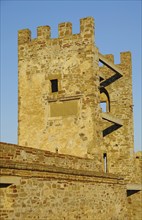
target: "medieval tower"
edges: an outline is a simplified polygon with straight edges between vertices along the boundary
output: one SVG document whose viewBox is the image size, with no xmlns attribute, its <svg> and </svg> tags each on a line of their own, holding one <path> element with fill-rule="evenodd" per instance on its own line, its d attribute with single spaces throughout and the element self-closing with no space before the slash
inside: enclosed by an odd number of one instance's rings
<svg viewBox="0 0 142 220">
<path fill-rule="evenodd" d="M 124 172 L 123 162 L 128 163 L 129 158 L 133 155 L 133 148 L 134 144 L 133 137 L 133 125 L 132 82 L 131 56 L 130 52 L 121 53 L 121 63 L 115 66 L 113 55 L 102 56 L 94 43 L 94 19 L 90 17 L 80 20 L 80 34 L 72 34 L 72 24 L 68 22 L 59 24 L 59 39 L 50 39 L 50 26 L 39 27 L 37 31 L 37 38 L 31 40 L 31 34 L 29 29 L 19 31 L 18 41 L 19 49 L 18 53 L 19 63 L 19 114 L 18 145 L 34 147 L 60 153 L 84 157 L 94 158 L 97 164 L 102 163 L 103 157 L 107 157 L 107 171 L 120 173 Z M 106 110 L 102 113 L 100 102 L 106 104 Z M 103 63 L 104 67 L 99 67 L 99 62 Z"/>
<path fill-rule="evenodd" d="M 51 31 L 49 26 L 41 26 L 37 28 L 37 39 L 31 39 L 31 33 L 29 29 L 20 30 L 18 34 L 18 144 L 17 149 L 20 156 L 12 157 L 17 165 L 21 163 L 17 169 L 28 169 L 36 174 L 36 185 L 42 188 L 41 202 L 42 206 L 46 200 L 44 192 L 47 185 L 46 179 L 58 179 L 58 183 L 57 192 L 55 191 L 56 183 L 50 186 L 50 193 L 54 187 L 52 194 L 49 200 L 56 195 L 60 196 L 60 190 L 66 189 L 71 180 L 75 182 L 73 186 L 65 190 L 65 196 L 67 215 L 63 211 L 58 215 L 54 213 L 55 203 L 51 202 L 51 206 L 48 213 L 48 218 L 52 220 L 72 219 L 88 219 L 93 220 L 96 214 L 96 220 L 102 220 L 106 215 L 108 219 L 124 219 L 139 220 L 141 213 L 140 200 L 141 202 L 141 162 L 140 155 L 135 155 L 134 150 L 133 125 L 132 75 L 132 61 L 130 52 L 124 52 L 120 53 L 120 64 L 115 64 L 113 54 L 103 55 L 96 46 L 94 39 L 94 20 L 91 16 L 80 20 L 80 34 L 72 34 L 72 24 L 69 22 L 59 24 L 59 38 L 51 39 Z M 82 200 L 80 192 L 86 190 L 84 197 L 84 206 L 80 205 L 81 212 L 75 209 L 76 205 L 72 205 L 72 193 L 75 195 L 79 205 Z M 28 174 L 17 174 L 31 188 Z M 26 217 L 22 214 L 20 219 L 28 219 L 39 214 L 32 214 L 28 211 Z M 39 176 L 39 172 L 47 171 L 48 175 L 44 173 L 42 177 L 44 182 L 40 185 L 41 173 Z M 47 219 L 46 215 L 43 207 L 41 220 Z M 93 205 L 89 207 L 87 205 L 89 201 Z M 116 202 L 117 204 L 115 208 L 111 204 Z M 5 146 L 8 153 L 10 148 Z M 62 186 L 61 179 L 65 181 Z M 100 211 L 102 209 L 104 213 Z"/>
<path fill-rule="evenodd" d="M 72 23 L 63 23 L 59 25 L 59 39 L 50 39 L 50 27 L 46 26 L 38 28 L 38 38 L 31 40 L 29 30 L 23 30 L 19 32 L 19 116 L 19 144 L 29 146 L 36 147 L 42 149 L 47 149 L 53 152 L 57 151 L 61 153 L 85 157 L 90 154 L 93 154 L 94 150 L 100 145 L 101 132 L 100 121 L 101 120 L 99 103 L 100 95 L 98 91 L 99 83 L 98 51 L 94 44 L 94 25 L 93 18 L 81 19 L 80 26 L 81 30 L 80 34 L 72 34 Z"/>
</svg>

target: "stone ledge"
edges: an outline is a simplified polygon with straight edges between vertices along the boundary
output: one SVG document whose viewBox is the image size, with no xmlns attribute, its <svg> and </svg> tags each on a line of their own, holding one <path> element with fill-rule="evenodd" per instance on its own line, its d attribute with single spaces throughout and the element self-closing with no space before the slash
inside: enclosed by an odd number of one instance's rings
<svg viewBox="0 0 142 220">
<path fill-rule="evenodd" d="M 79 94 L 81 95 L 70 96 L 66 97 L 59 97 L 52 99 L 53 98 L 48 98 L 47 100 L 48 102 L 52 102 L 63 101 L 61 102 L 66 101 L 79 99 L 83 97 L 83 94 Z"/>
<path fill-rule="evenodd" d="M 48 151 L 35 148 L 27 147 L 11 144 L 4 143 L 0 143 L 0 153 L 1 161 L 7 160 L 13 162 L 18 162 L 19 164 L 24 162 L 25 163 L 29 163 L 43 165 L 49 165 L 57 167 L 61 167 L 69 169 L 75 169 L 77 170 L 81 169 L 89 171 L 100 171 L 100 167 L 99 166 L 98 168 L 93 159 L 77 157 L 69 155 L 54 153 Z"/>
<path fill-rule="evenodd" d="M 9 169 L 26 170 L 34 171 L 49 172 L 53 173 L 68 174 L 73 175 L 93 177 L 102 178 L 115 179 L 119 180 L 123 180 L 123 178 L 116 175 L 103 173 L 99 173 L 94 171 L 78 170 L 74 169 L 68 169 L 61 167 L 57 167 L 49 165 L 43 165 L 24 162 L 22 163 L 14 162 L 7 160 L 6 160 L 2 162 L 4 163 L 0 163 L 0 167 L 2 168 Z"/>
<path fill-rule="evenodd" d="M 84 182 L 89 183 L 87 182 L 102 183 L 114 184 L 125 185 L 125 182 L 121 179 L 115 177 L 111 178 L 107 176 L 103 175 L 98 176 L 95 174 L 91 176 L 92 175 L 84 175 L 77 173 L 72 174 L 68 172 L 50 172 L 43 170 L 33 170 L 21 169 L 3 168 L 1 169 L 0 170 L 1 176 L 2 178 L 6 176 L 8 176 L 10 182 L 10 177 L 13 178 L 13 176 L 23 178 L 36 178 L 49 179 L 66 180 L 73 181 Z"/>
</svg>

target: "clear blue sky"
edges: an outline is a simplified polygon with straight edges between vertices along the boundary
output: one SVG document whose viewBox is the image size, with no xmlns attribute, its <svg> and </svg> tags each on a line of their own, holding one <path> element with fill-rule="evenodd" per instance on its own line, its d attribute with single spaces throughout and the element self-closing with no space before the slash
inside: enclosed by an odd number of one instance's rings
<svg viewBox="0 0 142 220">
<path fill-rule="evenodd" d="M 95 42 L 101 53 L 105 54 L 109 54 L 111 53 L 115 55 L 115 62 L 119 64 L 119 53 L 123 51 L 131 51 L 133 60 L 133 89 L 134 111 L 135 146 L 135 150 L 141 150 L 141 60 L 142 62 L 141 52 L 141 1 L 137 0 L 117 1 L 94 1 L 37 1 L 9 1 L 1 1 L 1 141 L 13 143 L 17 143 L 17 99 L 18 84 L 17 81 L 18 72 L 17 67 L 17 30 L 28 28 L 32 31 L 32 37 L 36 38 L 36 30 L 37 26 L 48 25 L 52 27 L 52 36 L 53 38 L 58 36 L 58 23 L 68 21 L 73 22 L 73 33 L 79 33 L 79 19 L 84 17 L 91 16 L 95 17 Z"/>
</svg>

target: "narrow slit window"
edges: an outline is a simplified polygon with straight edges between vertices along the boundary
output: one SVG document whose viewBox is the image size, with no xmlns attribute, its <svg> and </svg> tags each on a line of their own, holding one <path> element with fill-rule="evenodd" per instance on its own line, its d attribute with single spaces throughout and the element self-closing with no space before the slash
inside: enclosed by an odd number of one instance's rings
<svg viewBox="0 0 142 220">
<path fill-rule="evenodd" d="M 51 79 L 51 88 L 52 94 L 54 92 L 58 92 L 58 80 L 57 79 L 53 79 L 52 81 Z"/>
<path fill-rule="evenodd" d="M 104 172 L 107 173 L 107 154 L 105 153 L 103 154 L 104 166 Z"/>
</svg>

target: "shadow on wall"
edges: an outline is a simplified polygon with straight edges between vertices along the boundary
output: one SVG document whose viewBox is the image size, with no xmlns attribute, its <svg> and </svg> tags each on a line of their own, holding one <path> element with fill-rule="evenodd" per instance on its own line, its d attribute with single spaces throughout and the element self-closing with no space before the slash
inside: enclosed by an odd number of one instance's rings
<svg viewBox="0 0 142 220">
<path fill-rule="evenodd" d="M 104 137 L 114 131 L 120 128 L 122 125 L 116 124 L 114 124 L 109 127 L 103 130 L 103 137 Z"/>
</svg>

